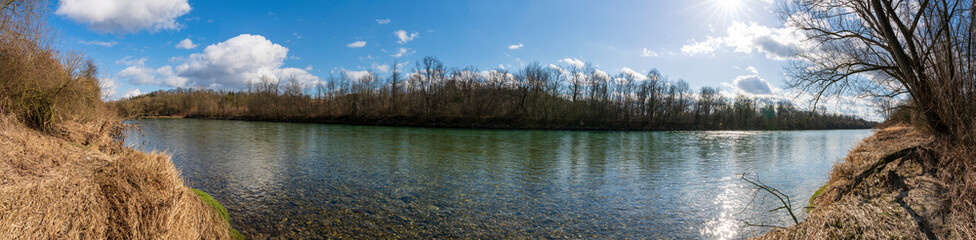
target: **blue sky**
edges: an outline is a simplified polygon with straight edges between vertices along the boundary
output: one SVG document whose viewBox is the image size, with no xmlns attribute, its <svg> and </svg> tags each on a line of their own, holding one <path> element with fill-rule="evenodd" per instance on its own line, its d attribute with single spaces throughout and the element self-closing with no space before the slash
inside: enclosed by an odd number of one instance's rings
<svg viewBox="0 0 976 240">
<path fill-rule="evenodd" d="M 296 75 L 311 82 L 339 71 L 359 72 L 369 70 L 383 76 L 394 59 L 410 64 L 427 55 L 435 56 L 451 67 L 474 66 L 482 70 L 498 68 L 518 68 L 534 61 L 565 66 L 578 61 L 590 62 L 602 70 L 614 74 L 626 68 L 645 74 L 654 67 L 673 80 L 684 79 L 693 87 L 715 86 L 730 94 L 739 93 L 759 95 L 796 95 L 794 91 L 784 89 L 783 66 L 791 57 L 787 50 L 801 48 L 798 38 L 774 13 L 777 3 L 769 0 L 609 1 L 542 0 L 537 1 L 266 1 L 124 0 L 64 0 L 51 5 L 56 13 L 49 19 L 67 49 L 80 52 L 96 61 L 110 89 L 107 99 L 177 87 L 241 88 L 241 84 L 230 78 L 252 78 L 255 74 Z M 864 115 L 871 110 L 849 98 L 838 111 Z"/>
</svg>

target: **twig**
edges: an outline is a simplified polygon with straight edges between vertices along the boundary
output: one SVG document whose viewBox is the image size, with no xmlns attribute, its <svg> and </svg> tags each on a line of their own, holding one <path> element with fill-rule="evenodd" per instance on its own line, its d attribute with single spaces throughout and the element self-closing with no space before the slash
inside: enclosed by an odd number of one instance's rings
<svg viewBox="0 0 976 240">
<path fill-rule="evenodd" d="M 799 222 L 796 216 L 793 212 L 792 202 L 789 196 L 777 189 L 767 185 L 763 183 L 757 179 L 748 179 L 745 174 L 742 174 L 740 178 L 745 181 L 753 185 L 759 189 L 759 190 L 763 190 L 777 198 L 783 206 L 777 208 L 768 212 L 771 212 L 782 209 L 786 209 L 792 219 L 797 225 Z"/>
<path fill-rule="evenodd" d="M 757 227 L 767 227 L 774 228 L 785 229 L 786 227 L 772 225 L 762 224 L 753 224 L 746 221 L 742 221 L 748 226 Z"/>
</svg>

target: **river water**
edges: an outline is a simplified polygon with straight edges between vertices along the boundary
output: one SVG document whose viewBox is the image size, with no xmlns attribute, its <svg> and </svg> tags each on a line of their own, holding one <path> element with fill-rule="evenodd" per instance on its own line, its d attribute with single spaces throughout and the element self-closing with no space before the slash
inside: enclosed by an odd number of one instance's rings
<svg viewBox="0 0 976 240">
<path fill-rule="evenodd" d="M 129 121 L 143 131 L 128 131 L 127 144 L 148 151 L 164 151 L 170 154 L 188 185 L 211 194 L 229 210 L 234 227 L 251 238 L 592 238 L 739 239 L 759 234 L 769 229 L 748 226 L 744 223 L 789 226 L 793 221 L 785 211 L 768 212 L 779 204 L 738 177 L 745 173 L 790 195 L 800 218 L 807 200 L 826 180 L 832 165 L 843 157 L 861 139 L 871 135 L 871 130 L 785 131 L 616 132 L 440 129 L 185 119 L 148 119 Z"/>
</svg>

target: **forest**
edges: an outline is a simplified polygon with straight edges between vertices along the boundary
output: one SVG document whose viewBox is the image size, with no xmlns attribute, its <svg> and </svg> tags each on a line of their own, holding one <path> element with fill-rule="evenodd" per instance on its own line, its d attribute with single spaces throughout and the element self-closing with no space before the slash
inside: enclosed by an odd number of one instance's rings
<svg viewBox="0 0 976 240">
<path fill-rule="evenodd" d="M 671 81 L 654 69 L 645 76 L 623 73 L 612 76 L 589 65 L 580 66 L 572 65 L 563 67 L 533 63 L 514 71 L 499 69 L 482 72 L 473 67 L 449 69 L 435 57 L 425 57 L 407 74 L 402 64 L 395 63 L 388 77 L 379 77 L 371 72 L 358 77 L 344 73 L 332 74 L 325 80 L 315 84 L 304 84 L 293 78 L 277 79 L 265 76 L 248 82 L 246 90 L 237 91 L 181 88 L 159 91 L 114 102 L 114 106 L 125 116 L 135 117 L 156 116 L 272 121 L 336 123 L 349 124 L 438 127 L 527 129 L 626 130 L 761 130 L 828 129 L 868 128 L 877 124 L 857 117 L 800 109 L 788 101 L 749 97 L 742 95 L 731 98 L 723 96 L 716 87 L 704 87 L 694 92 L 684 80 Z"/>
</svg>

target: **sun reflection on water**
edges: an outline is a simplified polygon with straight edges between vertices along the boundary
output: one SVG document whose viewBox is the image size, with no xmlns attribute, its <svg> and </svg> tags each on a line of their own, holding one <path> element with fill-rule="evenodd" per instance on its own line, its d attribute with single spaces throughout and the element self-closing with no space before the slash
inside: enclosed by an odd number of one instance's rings
<svg viewBox="0 0 976 240">
<path fill-rule="evenodd" d="M 705 226 L 700 231 L 703 237 L 714 239 L 735 239 L 738 235 L 744 224 L 741 220 L 737 218 L 747 204 L 744 200 L 749 198 L 743 194 L 741 185 L 732 183 L 735 179 L 727 177 L 721 180 L 728 183 L 721 186 L 722 192 L 715 197 L 714 203 L 720 207 L 720 212 L 714 217 L 705 222 Z"/>
</svg>

